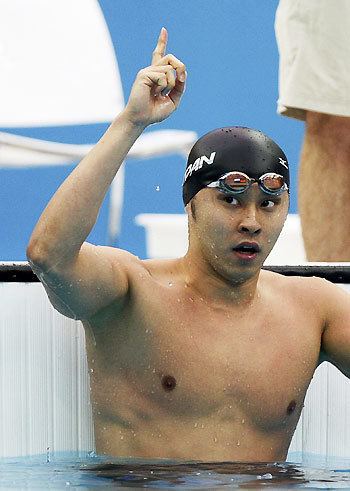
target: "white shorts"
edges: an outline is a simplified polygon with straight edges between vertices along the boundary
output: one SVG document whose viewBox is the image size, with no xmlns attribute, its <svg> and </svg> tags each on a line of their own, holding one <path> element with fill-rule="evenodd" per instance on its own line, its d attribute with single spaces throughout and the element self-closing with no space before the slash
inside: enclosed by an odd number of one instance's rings
<svg viewBox="0 0 350 491">
<path fill-rule="evenodd" d="M 280 0 L 276 13 L 275 28 L 277 42 L 280 55 L 279 72 L 279 86 L 278 113 L 299 119 L 304 120 L 306 110 L 341 116 L 350 116 L 350 0 Z"/>
</svg>

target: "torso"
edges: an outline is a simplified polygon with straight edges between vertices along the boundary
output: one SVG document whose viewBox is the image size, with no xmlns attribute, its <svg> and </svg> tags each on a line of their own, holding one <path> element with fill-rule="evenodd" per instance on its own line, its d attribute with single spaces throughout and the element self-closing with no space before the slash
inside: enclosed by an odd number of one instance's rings
<svg viewBox="0 0 350 491">
<path fill-rule="evenodd" d="M 293 433 L 298 421 L 307 389 L 319 360 L 322 325 L 315 309 L 310 308 L 313 297 L 304 280 L 299 278 L 286 278 L 276 274 L 262 271 L 259 281 L 263 294 L 251 307 L 243 309 L 236 305 L 222 307 L 212 304 L 186 285 L 182 278 L 170 275 L 170 266 L 148 265 L 136 272 L 127 305 L 118 312 L 110 309 L 89 323 L 85 322 L 94 414 L 97 452 L 110 455 L 152 458 L 181 458 L 195 460 L 275 461 L 285 459 Z"/>
</svg>

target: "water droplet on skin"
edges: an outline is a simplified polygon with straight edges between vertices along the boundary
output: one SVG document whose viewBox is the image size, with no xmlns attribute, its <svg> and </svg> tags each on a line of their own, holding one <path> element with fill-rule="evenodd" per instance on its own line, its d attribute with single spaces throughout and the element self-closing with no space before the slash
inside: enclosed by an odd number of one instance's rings
<svg viewBox="0 0 350 491">
<path fill-rule="evenodd" d="M 245 419 L 242 419 L 241 423 L 242 422 L 243 425 L 245 423 Z"/>
<path fill-rule="evenodd" d="M 90 371 L 92 373 L 95 371 L 91 368 Z"/>
<path fill-rule="evenodd" d="M 121 436 L 120 439 L 123 440 L 124 438 L 124 436 Z"/>
<path fill-rule="evenodd" d="M 192 302 L 194 302 L 194 299 L 191 297 L 189 297 L 189 300 Z"/>
<path fill-rule="evenodd" d="M 214 443 L 216 443 L 218 441 L 216 437 L 213 438 Z"/>
<path fill-rule="evenodd" d="M 160 191 L 160 187 L 158 184 L 155 189 L 156 191 Z"/>
<path fill-rule="evenodd" d="M 174 283 L 170 282 L 168 283 L 170 287 L 174 285 L 172 284 Z"/>
<path fill-rule="evenodd" d="M 240 446 L 240 441 L 237 441 L 237 446 Z"/>
</svg>

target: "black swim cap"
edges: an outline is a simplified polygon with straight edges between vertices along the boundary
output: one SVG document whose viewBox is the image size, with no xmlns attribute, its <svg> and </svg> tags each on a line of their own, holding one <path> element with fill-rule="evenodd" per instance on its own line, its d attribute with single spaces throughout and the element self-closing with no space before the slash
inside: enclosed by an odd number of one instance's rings
<svg viewBox="0 0 350 491">
<path fill-rule="evenodd" d="M 204 135 L 195 143 L 190 152 L 187 163 L 183 184 L 183 199 L 185 206 L 200 190 L 230 171 L 238 171 L 243 172 L 252 178 L 257 179 L 266 173 L 271 172 L 282 175 L 289 190 L 289 171 L 287 159 L 281 148 L 270 138 L 260 131 L 244 127 L 235 126 L 216 129 Z"/>
</svg>

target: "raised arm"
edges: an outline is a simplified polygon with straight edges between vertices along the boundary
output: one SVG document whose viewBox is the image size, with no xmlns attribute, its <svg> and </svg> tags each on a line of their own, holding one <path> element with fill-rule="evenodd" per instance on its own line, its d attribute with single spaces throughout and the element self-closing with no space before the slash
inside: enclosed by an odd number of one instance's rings
<svg viewBox="0 0 350 491">
<path fill-rule="evenodd" d="M 42 214 L 32 234 L 27 250 L 28 260 L 45 287 L 51 301 L 58 310 L 67 316 L 82 319 L 89 318 L 113 302 L 123 303 L 128 293 L 128 270 L 137 264 L 138 259 L 126 252 L 113 248 L 92 246 L 85 241 L 96 221 L 102 202 L 111 183 L 132 145 L 147 126 L 165 119 L 178 107 L 185 87 L 186 72 L 184 64 L 172 55 L 165 55 L 167 40 L 167 31 L 163 28 L 160 33 L 150 66 L 140 70 L 133 85 L 129 99 L 125 109 L 112 123 L 101 139 L 61 185 Z"/>
</svg>

